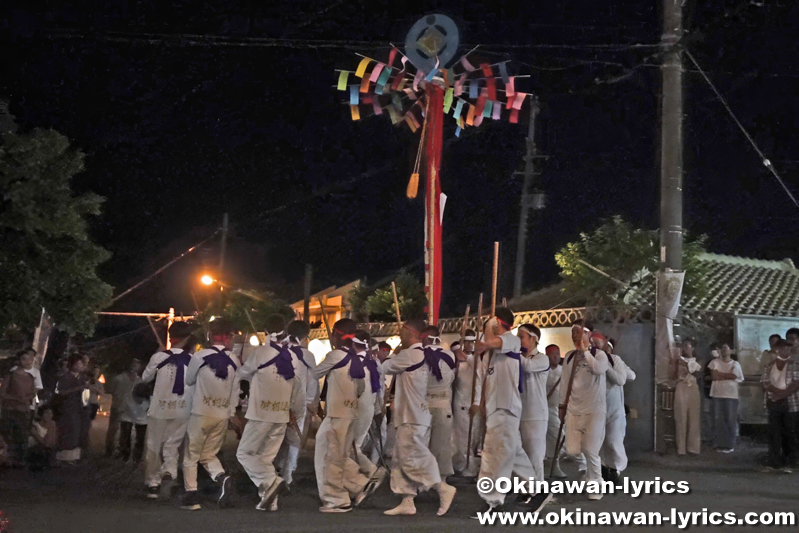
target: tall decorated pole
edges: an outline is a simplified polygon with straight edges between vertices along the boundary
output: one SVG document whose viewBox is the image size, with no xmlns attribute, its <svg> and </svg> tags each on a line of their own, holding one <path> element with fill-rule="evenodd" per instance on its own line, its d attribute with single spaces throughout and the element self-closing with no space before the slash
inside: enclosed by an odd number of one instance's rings
<svg viewBox="0 0 799 533">
<path fill-rule="evenodd" d="M 434 324 L 438 322 L 442 285 L 442 222 L 446 195 L 442 194 L 441 166 L 444 116 L 451 114 L 457 126 L 454 133 L 457 138 L 464 129 L 478 127 L 486 120 L 500 120 L 505 117 L 512 123 L 517 123 L 522 106 L 529 94 L 516 91 L 515 80 L 523 76 L 510 76 L 508 66 L 509 60 L 493 64 L 470 61 L 470 52 L 455 60 L 459 44 L 459 31 L 453 20 L 444 15 L 432 14 L 421 18 L 409 30 L 404 45 L 404 52 L 393 45 L 386 62 L 364 55 L 355 70 L 338 70 L 337 89 L 346 95 L 352 118 L 356 122 L 368 115 L 386 115 L 394 125 L 406 125 L 414 133 L 421 129 L 416 161 L 407 189 L 408 199 L 416 198 L 422 172 L 425 179 L 425 222 L 424 229 L 425 285 L 428 301 L 427 312 L 429 323 Z"/>
<path fill-rule="evenodd" d="M 426 136 L 424 140 L 427 177 L 427 183 L 425 201 L 426 225 L 425 261 L 426 281 L 426 289 L 428 296 L 428 322 L 433 325 L 438 323 L 441 294 L 442 270 L 442 217 L 440 169 L 443 140 L 443 89 L 437 85 L 433 85 L 427 89 L 428 99 L 428 106 Z"/>
</svg>

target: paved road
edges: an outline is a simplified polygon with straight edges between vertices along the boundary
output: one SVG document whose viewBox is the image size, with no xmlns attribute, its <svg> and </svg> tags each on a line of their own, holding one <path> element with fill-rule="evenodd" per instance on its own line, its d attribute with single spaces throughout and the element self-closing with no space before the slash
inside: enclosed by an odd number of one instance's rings
<svg viewBox="0 0 799 533">
<path fill-rule="evenodd" d="M 214 488 L 206 481 L 209 503 L 203 510 L 192 512 L 180 510 L 176 501 L 149 501 L 144 498 L 142 470 L 94 455 L 86 465 L 55 470 L 49 474 L 34 477 L 23 471 L 0 471 L 0 507 L 11 519 L 17 533 L 126 532 L 168 533 L 191 532 L 328 531 L 353 533 L 361 531 L 417 531 L 456 532 L 481 531 L 486 528 L 468 517 L 483 506 L 473 486 L 462 486 L 447 517 L 436 517 L 437 495 L 430 493 L 417 498 L 417 515 L 413 517 L 385 517 L 381 512 L 397 504 L 399 500 L 385 486 L 362 507 L 349 514 L 320 515 L 310 453 L 301 457 L 300 470 L 291 493 L 281 499 L 281 510 L 276 513 L 257 512 L 254 508 L 257 498 L 255 489 L 236 467 L 232 445 L 225 449 L 224 462 L 237 472 L 235 509 L 218 510 L 212 502 Z M 759 474 L 753 465 L 765 448 L 752 445 L 740 447 L 733 455 L 722 455 L 711 452 L 697 458 L 681 460 L 649 454 L 634 458 L 626 474 L 633 480 L 684 480 L 690 482 L 691 492 L 686 495 L 644 495 L 636 499 L 623 495 L 610 495 L 599 501 L 589 501 L 583 496 L 564 496 L 547 510 L 624 511 L 659 511 L 667 514 L 672 506 L 684 511 L 758 512 L 769 511 L 799 511 L 799 473 L 791 475 Z M 574 473 L 577 467 L 573 463 L 564 465 L 567 473 Z M 737 531 L 759 531 L 765 528 L 735 527 Z M 619 529 L 596 527 L 590 530 L 615 531 Z M 662 526 L 659 531 L 677 529 Z M 721 528 L 705 527 L 710 532 Z M 796 531 L 798 527 L 781 529 Z"/>
</svg>

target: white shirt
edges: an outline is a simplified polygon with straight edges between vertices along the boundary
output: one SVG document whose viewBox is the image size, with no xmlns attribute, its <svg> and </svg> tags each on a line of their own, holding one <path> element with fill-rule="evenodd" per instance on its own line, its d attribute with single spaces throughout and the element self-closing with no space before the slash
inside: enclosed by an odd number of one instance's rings
<svg viewBox="0 0 799 533">
<path fill-rule="evenodd" d="M 499 336 L 502 343 L 501 348 L 494 350 L 493 356 L 489 355 L 490 359 L 488 365 L 485 390 L 486 417 L 500 409 L 507 410 L 517 418 L 521 416 L 522 412 L 521 394 L 519 390 L 519 362 L 504 354 L 511 352 L 520 353 L 521 345 L 519 338 L 508 331 Z M 477 396 L 474 404 L 480 404 Z M 523 363 L 526 358 L 521 358 Z"/>
<path fill-rule="evenodd" d="M 770 383 L 775 387 L 779 389 L 783 390 L 787 388 L 787 375 L 788 363 L 780 371 L 775 363 L 772 367 L 770 374 Z"/>
<path fill-rule="evenodd" d="M 158 370 L 158 366 L 170 356 L 164 352 L 157 352 L 150 359 L 142 375 L 142 381 L 147 383 L 155 379 L 155 384 L 148 414 L 151 418 L 160 419 L 185 419 L 190 418 L 194 388 L 185 384 L 185 378 L 188 368 L 184 366 L 184 394 L 180 396 L 172 392 L 177 374 L 177 367 L 173 364 L 168 364 Z M 172 352 L 178 354 L 183 353 L 182 349 L 174 348 Z"/>
<path fill-rule="evenodd" d="M 149 400 L 144 400 L 134 397 L 133 390 L 138 384 L 142 383 L 141 377 L 137 376 L 131 383 L 130 389 L 126 390 L 123 400 L 123 408 L 119 416 L 119 421 L 131 423 L 138 425 L 147 425 L 147 415 L 150 403 Z M 130 380 L 129 375 L 124 375 L 124 379 Z"/>
<path fill-rule="evenodd" d="M 430 371 L 428 379 L 427 396 L 428 406 L 438 408 L 451 408 L 452 394 L 452 386 L 455 379 L 457 365 L 455 368 L 450 368 L 446 361 L 440 360 L 439 365 L 442 377 L 441 381 L 437 380 L 434 374 Z M 434 347 L 434 349 L 439 350 L 448 356 L 457 363 L 455 356 L 451 351 L 443 349 L 439 347 Z"/>
<path fill-rule="evenodd" d="M 719 358 L 711 361 L 708 365 L 710 369 L 725 373 L 733 373 L 737 378 L 733 380 L 716 380 L 712 381 L 710 393 L 712 398 L 738 399 L 738 383 L 743 382 L 744 378 L 740 364 L 736 361 L 731 359 L 726 363 Z"/>
<path fill-rule="evenodd" d="M 424 363 L 424 356 L 421 343 L 417 343 L 384 361 L 380 370 L 387 375 L 396 377 L 394 408 L 393 416 L 395 427 L 405 424 L 415 424 L 429 427 L 431 423 L 431 416 L 427 399 L 427 390 L 429 378 L 429 368 Z M 418 365 L 419 363 L 423 363 L 411 372 L 405 370 Z"/>
<path fill-rule="evenodd" d="M 560 365 L 550 369 L 547 376 L 547 395 L 552 391 L 547 400 L 548 406 L 551 413 L 554 409 L 554 412 L 557 416 L 558 412 L 558 407 L 560 400 L 559 390 L 551 391 L 555 387 L 560 387 L 562 382 L 562 366 Z"/>
<path fill-rule="evenodd" d="M 359 398 L 365 389 L 364 380 L 360 379 L 356 380 L 351 378 L 349 374 L 350 367 L 349 363 L 342 367 L 333 370 L 334 366 L 342 361 L 348 355 L 344 350 L 335 349 L 328 353 L 325 358 L 316 368 L 314 374 L 315 380 L 326 376 L 327 389 L 325 403 L 326 412 L 327 416 L 335 418 L 358 419 Z"/>
<path fill-rule="evenodd" d="M 301 382 L 304 399 L 306 405 L 311 405 L 316 397 L 319 387 L 318 380 L 313 376 L 316 369 L 316 364 L 314 356 L 308 349 L 292 343 L 288 343 L 292 354 L 292 362 L 295 370 L 295 374 Z M 307 366 L 300 360 L 294 352 L 299 347 L 303 355 L 303 359 L 307 364 Z"/>
<path fill-rule="evenodd" d="M 525 366 L 524 381 L 524 390 L 521 396 L 522 404 L 521 421 L 545 421 L 549 419 L 547 396 L 547 385 L 550 365 L 549 358 L 543 353 L 539 352 L 536 347 L 527 358 L 523 355 Z"/>
<path fill-rule="evenodd" d="M 568 412 L 575 416 L 607 412 L 606 403 L 606 373 L 609 366 L 607 356 L 603 350 L 597 350 L 595 357 L 590 350 L 585 350 L 583 359 L 578 363 L 574 376 L 568 407 Z M 568 388 L 568 381 L 571 377 L 572 367 L 577 355 L 577 349 L 567 354 L 563 365 L 562 382 L 560 389 L 560 403 L 565 404 Z"/>
<path fill-rule="evenodd" d="M 191 362 L 186 372 L 185 383 L 195 387 L 193 396 L 191 413 L 217 419 L 229 418 L 235 415 L 236 408 L 239 402 L 239 379 L 237 371 L 232 366 L 228 366 L 227 378 L 223 380 L 217 377 L 214 370 L 207 365 L 203 366 L 205 357 L 217 352 L 211 349 L 205 349 L 193 354 Z M 238 357 L 230 351 L 227 353 L 237 368 L 241 366 Z M 225 346 L 219 345 L 213 346 L 222 351 Z"/>
<path fill-rule="evenodd" d="M 609 367 L 606 374 L 606 383 L 607 413 L 609 417 L 612 414 L 620 414 L 624 415 L 624 394 L 623 387 L 627 381 L 635 381 L 636 375 L 617 354 L 609 354 Z"/>
<path fill-rule="evenodd" d="M 301 380 L 296 376 L 287 380 L 277 372 L 277 365 L 273 364 L 260 369 L 258 367 L 271 361 L 280 354 L 272 347 L 268 345 L 258 347 L 249 354 L 247 360 L 239 369 L 237 373 L 238 380 L 250 381 L 248 408 L 245 417 L 249 420 L 276 423 L 288 423 L 290 419 L 289 413 L 290 409 L 297 417 L 301 415 L 305 409 L 304 400 L 304 392 Z"/>
</svg>

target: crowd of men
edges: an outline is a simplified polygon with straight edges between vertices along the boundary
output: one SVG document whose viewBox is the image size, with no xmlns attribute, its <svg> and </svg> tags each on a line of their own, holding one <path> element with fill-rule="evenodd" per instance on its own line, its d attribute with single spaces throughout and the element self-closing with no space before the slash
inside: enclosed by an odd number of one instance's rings
<svg viewBox="0 0 799 533">
<path fill-rule="evenodd" d="M 465 329 L 460 340 L 444 350 L 438 328 L 416 319 L 402 323 L 400 344 L 393 352 L 386 343 L 377 343 L 350 318 L 335 322 L 331 334 L 332 350 L 317 364 L 307 348 L 309 325 L 296 320 L 287 324 L 281 315 L 271 315 L 264 324 L 268 342 L 257 347 L 234 345 L 234 328 L 222 318 L 210 323 L 209 347 L 190 354 L 195 343 L 190 325 L 178 321 L 170 327 L 171 349 L 154 353 L 144 371 L 141 385 L 149 384 L 149 407 L 146 430 L 145 479 L 148 498 L 157 499 L 174 495 L 182 451 L 183 509 L 196 510 L 208 502 L 197 492 L 198 463 L 219 486 L 217 502 L 223 508 L 230 503 L 232 480 L 217 457 L 230 426 L 240 435 L 236 458 L 258 491 L 257 510 L 278 511 L 278 500 L 291 483 L 300 450 L 305 446 L 313 415 L 323 418 L 315 436 L 314 463 L 321 513 L 347 513 L 370 497 L 387 480 L 401 502 L 385 515 L 414 515 L 416 495 L 434 489 L 439 495 L 439 517 L 447 513 L 458 491 L 446 480 L 473 481 L 478 477 L 496 480 L 502 477 L 542 480 L 549 477 L 543 462 L 548 458 L 553 478 L 565 477 L 559 466 L 559 448 L 577 459 L 581 476 L 587 481 L 615 480 L 628 464 L 623 444 L 626 427 L 622 385 L 636 375 L 614 352 L 613 341 L 579 323 L 573 327 L 574 348 L 562 358 L 559 346 L 551 345 L 539 351 L 540 330 L 533 324 L 522 324 L 514 335 L 512 311 L 499 307 L 480 333 Z M 510 501 L 497 489 L 479 493 L 491 510 L 516 505 L 536 511 L 552 500 L 551 494 L 520 494 Z M 588 494 L 592 500 L 603 497 L 598 492 Z"/>
</svg>

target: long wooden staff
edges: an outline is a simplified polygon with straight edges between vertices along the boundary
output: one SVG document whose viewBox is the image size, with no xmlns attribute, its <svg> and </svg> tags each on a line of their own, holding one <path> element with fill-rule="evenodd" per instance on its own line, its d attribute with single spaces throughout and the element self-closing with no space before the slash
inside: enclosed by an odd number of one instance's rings
<svg viewBox="0 0 799 533">
<path fill-rule="evenodd" d="M 472 383 L 471 400 L 469 408 L 470 412 L 475 400 L 476 394 L 477 377 L 478 359 L 476 354 L 473 354 L 473 364 Z M 466 467 L 468 470 L 471 454 L 472 456 L 472 440 L 473 420 L 474 416 L 470 413 L 469 420 L 469 424 L 467 438 L 467 450 Z M 478 303 L 478 331 L 476 335 L 479 339 L 479 333 L 482 329 L 480 324 L 483 310 L 483 293 L 480 293 Z"/>
<path fill-rule="evenodd" d="M 402 322 L 396 286 L 395 282 L 392 280 L 392 289 L 397 321 L 397 335 L 401 335 L 402 329 Z M 391 386 L 386 395 L 385 402 L 391 404 L 396 386 L 398 375 L 394 375 L 392 379 Z"/>
<path fill-rule="evenodd" d="M 499 249 L 499 242 L 494 242 L 494 257 L 492 279 L 492 298 L 491 313 L 491 317 L 495 316 L 497 295 L 498 273 Z"/>
<path fill-rule="evenodd" d="M 320 310 L 322 315 L 323 322 L 325 326 L 330 344 L 333 350 L 332 339 L 332 332 L 328 322 L 326 314 L 325 307 L 320 297 L 317 297 L 320 306 Z M 317 415 L 320 419 L 324 419 L 325 415 L 324 411 L 321 408 L 321 403 L 317 401 Z M 321 394 L 321 389 L 320 387 L 317 397 Z"/>
<path fill-rule="evenodd" d="M 494 256 L 492 278 L 492 299 L 491 318 L 495 317 L 497 294 L 498 275 L 499 263 L 499 242 L 494 242 Z M 483 403 L 485 400 L 486 383 L 488 372 L 486 374 L 483 378 L 482 399 Z M 480 446 L 482 448 L 485 440 L 485 436 L 487 428 L 487 424 L 484 423 Z M 494 354 L 494 350 L 490 350 L 487 368 L 490 368 L 491 361 Z"/>
<path fill-rule="evenodd" d="M 565 421 L 565 413 L 567 410 L 570 399 L 575 372 L 578 365 L 576 359 L 578 354 L 575 353 L 573 357 L 571 370 L 566 393 L 564 415 L 560 421 L 558 434 L 556 440 L 556 447 L 554 451 L 553 459 L 550 471 L 550 478 L 552 478 L 557 461 L 555 460 L 558 456 L 563 443 L 561 439 L 562 434 Z M 579 350 L 578 346 L 575 350 Z"/>
</svg>

